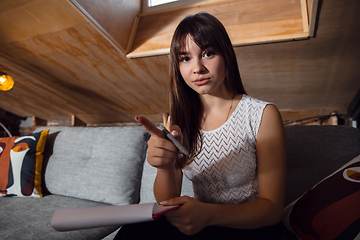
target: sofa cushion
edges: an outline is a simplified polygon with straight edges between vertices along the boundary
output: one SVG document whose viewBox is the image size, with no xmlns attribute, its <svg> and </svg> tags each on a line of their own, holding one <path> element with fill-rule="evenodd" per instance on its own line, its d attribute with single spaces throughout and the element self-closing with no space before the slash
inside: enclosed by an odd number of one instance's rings
<svg viewBox="0 0 360 240">
<path fill-rule="evenodd" d="M 153 188 L 153 187 L 157 172 L 157 169 L 153 167 L 145 160 L 143 169 L 143 173 L 141 182 L 140 197 L 140 203 L 149 203 L 156 202 L 154 195 Z"/>
<path fill-rule="evenodd" d="M 48 130 L 44 130 L 40 132 L 20 137 L 16 136 L 17 137 L 1 138 L 0 141 L 0 191 L 1 195 L 29 196 L 36 197 L 42 197 L 41 179 L 41 175 L 43 163 L 43 153 L 48 133 Z"/>
<path fill-rule="evenodd" d="M 52 144 L 50 140 L 46 148 L 46 152 L 52 153 L 48 160 L 45 173 L 45 183 L 49 193 L 118 205 L 138 203 L 139 201 L 140 183 L 149 135 L 141 126 L 130 126 L 128 127 L 50 127 L 50 134 L 49 138 L 54 140 Z"/>
<path fill-rule="evenodd" d="M 360 232 L 360 206 L 359 202 L 360 196 L 360 155 L 351 161 L 320 182 L 298 199 L 285 208 L 283 221 L 286 227 L 294 233 L 301 239 L 354 239 Z"/>
<path fill-rule="evenodd" d="M 6 197 L 0 198 L 0 226 L 1 239 L 12 240 L 27 240 L 31 239 L 42 240 L 56 240 L 71 239 L 82 240 L 101 239 L 116 230 L 120 226 L 113 226 L 88 229 L 64 232 L 58 232 L 51 227 L 51 220 L 55 211 L 60 208 L 81 208 L 107 206 L 108 204 L 91 201 L 76 198 L 54 195 L 49 195 L 42 198 L 14 198 Z"/>
</svg>

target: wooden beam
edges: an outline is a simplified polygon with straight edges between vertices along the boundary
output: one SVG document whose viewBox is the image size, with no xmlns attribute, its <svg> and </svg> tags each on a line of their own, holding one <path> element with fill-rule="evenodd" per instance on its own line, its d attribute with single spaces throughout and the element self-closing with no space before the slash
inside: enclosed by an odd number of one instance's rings
<svg viewBox="0 0 360 240">
<path fill-rule="evenodd" d="M 126 50 L 127 55 L 132 49 L 133 45 L 133 44 L 135 37 L 138 26 L 139 21 L 140 17 L 138 16 L 136 16 L 134 20 L 134 21 L 130 35 Z"/>
<path fill-rule="evenodd" d="M 318 0 L 311 0 L 311 7 L 309 11 L 310 12 L 309 23 L 309 37 L 313 37 L 315 33 L 316 18 L 318 6 Z"/>
<path fill-rule="evenodd" d="M 302 0 L 300 1 L 301 5 L 301 9 L 303 22 L 303 30 L 306 34 L 307 33 L 309 32 L 309 28 L 308 13 L 308 9 L 306 0 Z"/>
<path fill-rule="evenodd" d="M 74 115 L 72 115 L 71 118 L 71 126 L 87 126 L 87 124 L 83 122 L 83 121 Z"/>
<path fill-rule="evenodd" d="M 47 120 L 34 116 L 33 115 L 32 120 L 33 124 L 32 122 L 33 127 L 38 126 L 47 126 Z"/>
</svg>

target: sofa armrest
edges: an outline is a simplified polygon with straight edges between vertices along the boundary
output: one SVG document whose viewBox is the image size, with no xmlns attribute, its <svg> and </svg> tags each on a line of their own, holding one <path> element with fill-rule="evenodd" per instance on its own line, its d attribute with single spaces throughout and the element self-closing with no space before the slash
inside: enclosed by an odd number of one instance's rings
<svg viewBox="0 0 360 240">
<path fill-rule="evenodd" d="M 360 130 L 346 126 L 285 126 L 287 139 L 288 151 L 287 164 L 288 166 L 286 195 L 285 204 L 287 205 L 299 197 L 324 178 L 349 161 L 360 154 Z"/>
</svg>

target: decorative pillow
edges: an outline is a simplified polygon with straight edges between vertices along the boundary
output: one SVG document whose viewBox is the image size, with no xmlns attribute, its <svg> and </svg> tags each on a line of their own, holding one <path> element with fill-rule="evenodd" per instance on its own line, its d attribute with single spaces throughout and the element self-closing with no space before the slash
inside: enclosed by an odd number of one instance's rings
<svg viewBox="0 0 360 240">
<path fill-rule="evenodd" d="M 360 236 L 360 155 L 359 155 L 319 183 L 299 198 L 285 208 L 283 220 L 285 226 L 299 238 L 304 240 L 311 239 L 353 239 Z"/>
<path fill-rule="evenodd" d="M 18 137 L 0 138 L 0 195 L 17 196 L 23 196 L 42 197 L 41 180 L 41 176 L 43 157 L 43 153 L 45 146 L 47 136 L 49 130 L 45 130 L 41 132 L 31 134 L 24 136 Z"/>
<path fill-rule="evenodd" d="M 147 142 L 150 136 L 142 126 L 104 127 L 70 127 L 50 126 L 49 144 L 54 136 L 54 142 L 52 150 L 49 145 L 49 152 L 52 152 L 47 164 L 44 176 L 46 189 L 52 194 L 72 197 L 116 205 L 132 204 L 139 203 L 139 195 L 144 161 L 146 156 Z M 45 130 L 41 126 L 34 132 Z"/>
</svg>

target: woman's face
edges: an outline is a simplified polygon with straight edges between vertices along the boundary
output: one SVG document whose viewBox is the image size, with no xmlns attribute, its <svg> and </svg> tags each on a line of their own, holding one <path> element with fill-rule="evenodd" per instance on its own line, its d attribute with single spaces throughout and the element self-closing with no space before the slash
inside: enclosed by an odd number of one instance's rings
<svg viewBox="0 0 360 240">
<path fill-rule="evenodd" d="M 224 80 L 226 76 L 226 72 L 225 63 L 223 58 L 220 54 L 216 52 L 210 47 L 205 47 L 203 51 L 192 39 L 190 36 L 187 36 L 186 41 L 186 45 L 184 49 L 180 52 L 179 57 L 179 69 L 181 74 L 187 85 L 199 94 L 203 95 L 206 94 L 217 96 L 222 96 L 226 93 L 226 89 L 224 84 Z"/>
</svg>

